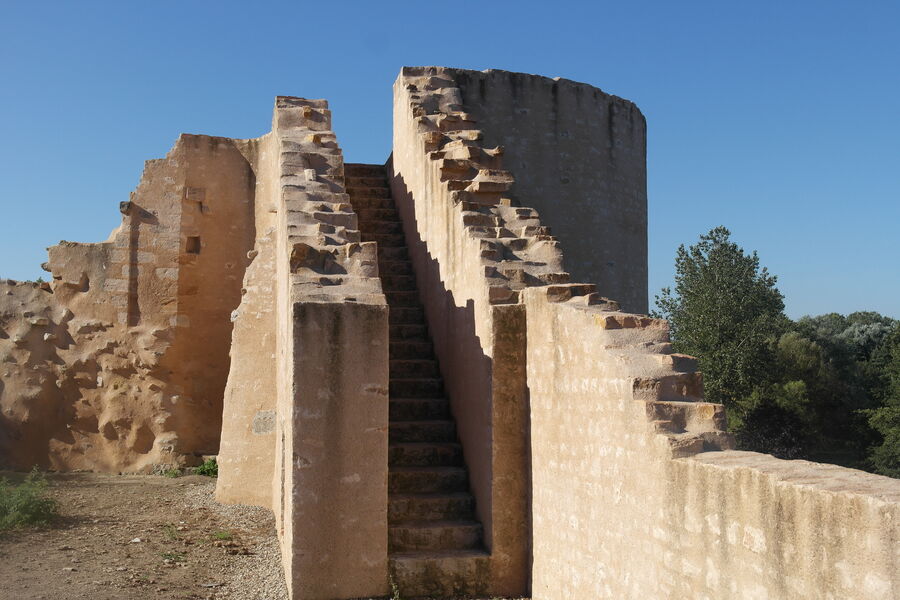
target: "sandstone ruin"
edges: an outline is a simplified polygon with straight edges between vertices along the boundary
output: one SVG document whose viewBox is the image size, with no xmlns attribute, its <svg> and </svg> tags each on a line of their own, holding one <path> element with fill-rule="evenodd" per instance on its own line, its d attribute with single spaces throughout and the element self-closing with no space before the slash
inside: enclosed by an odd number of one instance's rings
<svg viewBox="0 0 900 600">
<path fill-rule="evenodd" d="M 647 317 L 645 121 L 635 104 L 577 82 L 506 72 L 408 66 L 394 83 L 393 150 L 385 165 L 344 164 L 326 101 L 278 97 L 270 133 L 250 141 L 183 134 L 165 158 L 148 162 L 132 198 L 121 204 L 122 224 L 101 244 L 62 243 L 49 249 L 50 284 L 1 282 L 0 313 L 0 467 L 143 472 L 199 463 L 204 455 L 219 455 L 218 501 L 269 506 L 276 515 L 287 584 L 296 600 L 388 596 L 393 581 L 404 596 L 527 595 L 542 600 L 613 598 L 799 598 L 886 599 L 900 597 L 900 481 L 837 467 L 734 451 L 721 406 L 703 401 L 702 380 L 691 358 L 671 353 L 666 323 Z"/>
</svg>

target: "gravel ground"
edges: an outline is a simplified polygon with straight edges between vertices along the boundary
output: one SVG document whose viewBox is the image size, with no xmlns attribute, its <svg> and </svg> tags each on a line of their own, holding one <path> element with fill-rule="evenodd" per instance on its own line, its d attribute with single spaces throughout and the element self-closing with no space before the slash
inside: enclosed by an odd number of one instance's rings
<svg viewBox="0 0 900 600">
<path fill-rule="evenodd" d="M 50 492 L 59 503 L 60 517 L 53 526 L 0 533 L 0 600 L 288 600 L 272 513 L 259 507 L 218 505 L 213 499 L 215 480 L 205 477 L 121 476 L 89 473 L 49 474 Z M 0 476 L 17 482 L 24 474 L 0 472 Z"/>
<path fill-rule="evenodd" d="M 188 488 L 184 495 L 184 505 L 188 510 L 205 509 L 210 511 L 232 527 L 247 530 L 252 530 L 262 525 L 270 530 L 270 535 L 256 537 L 252 552 L 246 555 L 226 555 L 226 582 L 221 591 L 215 598 L 228 598 L 234 600 L 287 600 L 288 596 L 281 564 L 280 550 L 275 532 L 274 520 L 271 511 L 258 507 L 239 505 L 225 505 L 215 502 L 213 498 L 213 486 L 204 485 Z"/>
<path fill-rule="evenodd" d="M 59 502 L 61 517 L 52 527 L 12 531 L 0 535 L 0 600 L 133 600 L 156 599 L 213 600 L 287 600 L 273 518 L 269 511 L 255 507 L 218 505 L 212 498 L 215 480 L 203 477 L 122 476 L 80 473 L 49 475 L 51 493 Z M 12 480 L 20 479 L 22 474 L 0 473 Z"/>
</svg>

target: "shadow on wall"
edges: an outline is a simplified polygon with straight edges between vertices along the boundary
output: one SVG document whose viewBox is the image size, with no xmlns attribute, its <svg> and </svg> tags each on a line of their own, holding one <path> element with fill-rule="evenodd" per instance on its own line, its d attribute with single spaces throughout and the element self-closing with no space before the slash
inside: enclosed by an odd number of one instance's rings
<svg viewBox="0 0 900 600">
<path fill-rule="evenodd" d="M 471 240 L 457 239 L 424 220 L 433 218 L 448 223 L 459 217 L 456 205 L 437 202 L 417 216 L 415 208 L 425 206 L 426 198 L 416 198 L 401 174 L 389 163 L 392 196 L 403 221 L 405 236 L 421 299 L 468 469 L 470 488 L 476 502 L 476 515 L 483 525 L 485 547 L 491 555 L 487 587 L 494 596 L 522 596 L 528 589 L 531 557 L 531 488 L 530 413 L 525 370 L 525 313 L 523 304 L 489 305 L 487 284 L 478 266 L 472 264 L 472 248 L 463 245 Z M 439 265 L 436 256 L 446 256 L 446 264 Z"/>
<path fill-rule="evenodd" d="M 140 322 L 140 315 L 138 279 L 140 228 L 142 224 L 149 226 L 159 225 L 158 219 L 153 214 L 132 202 L 127 202 L 120 205 L 120 211 L 129 216 L 129 246 L 127 316 L 127 323 L 129 327 L 137 326 Z"/>
</svg>

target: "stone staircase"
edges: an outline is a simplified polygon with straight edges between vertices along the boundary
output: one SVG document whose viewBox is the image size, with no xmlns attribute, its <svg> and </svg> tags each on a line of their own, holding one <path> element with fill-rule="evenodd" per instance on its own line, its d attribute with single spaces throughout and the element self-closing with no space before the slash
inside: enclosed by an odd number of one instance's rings
<svg viewBox="0 0 900 600">
<path fill-rule="evenodd" d="M 404 594 L 422 595 L 434 593 L 472 593 L 474 572 L 482 571 L 488 555 L 484 549 L 482 526 L 475 518 L 473 497 L 469 491 L 467 471 L 427 326 L 404 236 L 402 223 L 388 187 L 385 167 L 380 165 L 345 164 L 345 185 L 358 220 L 362 241 L 376 241 L 378 248 L 379 273 L 390 310 L 389 471 L 389 553 L 393 576 Z"/>
</svg>

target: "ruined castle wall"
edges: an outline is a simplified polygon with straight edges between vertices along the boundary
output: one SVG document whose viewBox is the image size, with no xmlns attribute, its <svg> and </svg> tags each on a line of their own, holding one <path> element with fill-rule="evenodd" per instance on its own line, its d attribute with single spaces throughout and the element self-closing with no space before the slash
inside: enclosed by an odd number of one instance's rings
<svg viewBox="0 0 900 600">
<path fill-rule="evenodd" d="M 173 325 L 178 308 L 177 297 L 179 269 L 178 261 L 182 246 L 180 231 L 183 206 L 184 183 L 187 169 L 189 150 L 186 137 L 182 135 L 165 158 L 146 161 L 141 180 L 127 202 L 119 203 L 123 222 L 111 234 L 107 241 L 99 244 L 70 242 L 63 241 L 48 249 L 49 261 L 45 266 L 51 273 L 55 301 L 81 315 L 89 315 L 119 327 L 148 326 L 167 328 Z"/>
<path fill-rule="evenodd" d="M 722 407 L 702 402 L 696 381 L 692 383 L 693 360 L 669 353 L 666 324 L 579 303 L 580 298 L 552 297 L 556 290 L 544 288 L 525 291 L 528 327 L 528 383 L 531 405 L 533 491 L 533 596 L 536 600 L 564 598 L 806 598 L 889 599 L 900 593 L 896 551 L 900 542 L 900 484 L 894 480 L 834 466 L 797 461 L 782 461 L 766 455 L 728 450 Z"/>
<path fill-rule="evenodd" d="M 228 365 L 227 349 L 231 326 L 228 315 L 237 303 L 245 261 L 235 259 L 227 273 L 219 273 L 214 254 L 208 254 L 212 262 L 195 263 L 187 249 L 187 234 L 202 229 L 225 260 L 238 256 L 248 236 L 218 242 L 214 237 L 251 226 L 246 163 L 229 139 L 182 135 L 165 158 L 147 162 L 141 181 L 128 202 L 121 203 L 122 222 L 106 242 L 95 244 L 63 242 L 49 249 L 49 286 L 12 285 L 0 299 L 0 327 L 12 332 L 8 342 L 0 337 L 0 352 L 4 357 L 0 403 L 3 414 L 0 454 L 5 466 L 27 470 L 34 465 L 61 470 L 141 471 L 196 462 L 196 453 L 215 452 L 218 442 L 217 414 Z M 195 192 L 208 189 L 218 209 L 205 224 L 191 223 Z M 205 347 L 189 324 L 202 327 L 207 341 L 220 347 Z M 207 275 L 220 277 L 218 281 L 205 281 Z"/>
<path fill-rule="evenodd" d="M 232 331 L 231 312 L 240 304 L 242 281 L 254 240 L 254 203 L 255 177 L 250 165 L 233 139 L 193 135 L 183 137 L 189 153 L 184 177 L 178 258 L 177 315 L 175 319 L 175 342 L 162 361 L 162 367 L 172 370 L 171 382 L 184 390 L 174 412 L 180 452 L 196 454 L 216 454 L 219 449 L 223 395 L 230 364 L 229 353 Z"/>
<path fill-rule="evenodd" d="M 516 178 L 510 193 L 522 204 L 539 210 L 543 221 L 563 242 L 567 269 L 576 281 L 597 283 L 600 294 L 617 300 L 625 310 L 644 313 L 648 311 L 646 148 L 646 122 L 636 105 L 584 83 L 497 70 L 477 71 L 446 69 L 457 81 L 466 109 L 478 123 L 487 146 L 504 146 L 504 165 Z"/>
</svg>

